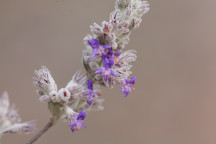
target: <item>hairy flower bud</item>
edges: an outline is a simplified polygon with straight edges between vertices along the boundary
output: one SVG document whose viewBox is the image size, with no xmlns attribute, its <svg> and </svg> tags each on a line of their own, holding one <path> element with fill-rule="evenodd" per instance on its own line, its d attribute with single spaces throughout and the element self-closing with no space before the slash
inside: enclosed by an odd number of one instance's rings
<svg viewBox="0 0 216 144">
<path fill-rule="evenodd" d="M 57 85 L 56 85 L 54 80 L 49 71 L 45 66 L 42 66 L 42 69 L 41 69 L 37 71 L 35 71 L 35 74 L 38 76 L 33 78 L 34 79 L 33 84 L 37 87 L 38 87 L 40 91 L 39 95 L 40 94 L 43 92 L 45 94 L 49 94 L 49 92 L 54 91 L 58 90 L 57 89 Z"/>
<path fill-rule="evenodd" d="M 49 94 L 49 95 L 51 98 L 53 102 L 60 102 L 61 100 L 57 92 L 58 91 L 51 91 Z"/>
<path fill-rule="evenodd" d="M 59 90 L 58 93 L 59 96 L 64 103 L 68 103 L 70 98 L 70 93 L 67 89 L 63 88 Z"/>
<path fill-rule="evenodd" d="M 51 101 L 51 97 L 48 95 L 44 95 L 42 96 L 38 99 L 42 102 L 43 102 L 47 103 Z"/>
</svg>

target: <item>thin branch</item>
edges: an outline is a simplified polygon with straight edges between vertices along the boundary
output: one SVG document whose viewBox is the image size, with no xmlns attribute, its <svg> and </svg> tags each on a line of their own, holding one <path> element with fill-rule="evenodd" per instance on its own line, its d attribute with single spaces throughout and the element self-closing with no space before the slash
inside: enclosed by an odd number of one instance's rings
<svg viewBox="0 0 216 144">
<path fill-rule="evenodd" d="M 39 139 L 47 130 L 53 126 L 53 123 L 54 125 L 52 118 L 38 133 L 29 140 L 26 144 L 32 144 L 38 140 L 36 139 Z"/>
</svg>

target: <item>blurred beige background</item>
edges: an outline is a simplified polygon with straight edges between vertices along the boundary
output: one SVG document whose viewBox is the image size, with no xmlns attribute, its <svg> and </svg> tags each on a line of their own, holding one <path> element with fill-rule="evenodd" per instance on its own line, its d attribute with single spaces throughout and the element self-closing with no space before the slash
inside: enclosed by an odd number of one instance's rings
<svg viewBox="0 0 216 144">
<path fill-rule="evenodd" d="M 133 74 L 137 76 L 136 90 L 134 94 L 125 99 L 118 88 L 112 90 L 104 89 L 103 92 L 105 110 L 101 112 L 93 112 L 89 113 L 85 121 L 88 128 L 82 129 L 72 135 L 67 122 L 60 122 L 54 127 L 41 139 L 36 143 L 41 144 L 81 144 L 85 143 L 92 144 L 205 144 L 216 144 L 216 138 L 216 26 L 215 10 L 216 0 L 149 0 L 151 7 L 150 12 L 144 15 L 141 27 L 132 33 L 130 43 L 126 49 L 136 49 L 138 52 L 138 59 L 133 65 Z M 59 88 L 65 86 L 77 69 L 81 67 L 80 61 L 82 50 L 84 47 L 82 39 L 87 33 L 91 33 L 88 26 L 94 22 L 100 23 L 104 20 L 109 20 L 109 14 L 113 9 L 115 0 L 27 0 L 0 0 L 0 90 L 1 94 L 5 90 L 9 91 L 11 103 L 15 102 L 23 121 L 32 120 L 37 120 L 39 130 L 48 121 L 50 114 L 46 104 L 39 102 L 37 94 L 35 92 L 36 88 L 32 84 L 32 79 L 35 69 L 39 69 L 41 65 L 47 66 L 51 71 L 57 83 Z M 8 134 L 3 137 L 3 144 L 21 144 L 26 142 L 32 135 L 18 135 Z"/>
</svg>

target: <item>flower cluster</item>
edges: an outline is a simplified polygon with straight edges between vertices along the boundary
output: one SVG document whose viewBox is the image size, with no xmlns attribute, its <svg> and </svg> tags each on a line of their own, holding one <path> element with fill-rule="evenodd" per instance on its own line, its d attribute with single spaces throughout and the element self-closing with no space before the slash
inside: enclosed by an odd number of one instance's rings
<svg viewBox="0 0 216 144">
<path fill-rule="evenodd" d="M 82 127 L 85 127 L 82 121 L 83 121 L 86 115 L 86 111 L 99 110 L 103 110 L 103 108 L 102 104 L 103 100 L 99 98 L 100 94 L 99 86 L 97 85 L 93 85 L 92 81 L 88 79 L 86 74 L 81 74 L 80 70 L 74 75 L 71 81 L 67 84 L 65 88 L 62 88 L 58 90 L 57 85 L 54 80 L 49 70 L 44 66 L 43 65 L 41 70 L 35 71 L 35 74 L 38 76 L 33 78 L 34 79 L 33 84 L 40 89 L 37 90 L 37 92 L 40 96 L 39 100 L 43 102 L 48 103 L 49 109 L 51 112 L 53 117 L 52 118 L 54 121 L 60 119 L 66 119 L 69 121 L 72 132 Z"/>
<path fill-rule="evenodd" d="M 58 89 L 56 84 L 50 72 L 46 67 L 42 66 L 42 69 L 35 71 L 36 77 L 34 79 L 33 84 L 38 88 L 37 92 L 40 96 L 40 101 L 47 103 L 52 116 L 52 120 L 66 119 L 69 121 L 72 132 L 86 126 L 82 123 L 86 116 L 86 111 L 99 110 L 103 110 L 102 104 L 104 100 L 100 98 L 100 92 L 99 87 L 100 85 L 112 88 L 115 84 L 121 88 L 121 92 L 128 96 L 129 93 L 134 91 L 133 85 L 135 84 L 136 77 L 128 78 L 132 72 L 130 70 L 132 66 L 129 62 L 135 61 L 137 57 L 135 50 L 130 50 L 123 52 L 123 48 L 128 44 L 131 31 L 139 26 L 142 20 L 141 16 L 149 10 L 149 5 L 146 1 L 138 0 L 117 0 L 114 11 L 111 13 L 109 22 L 103 21 L 101 26 L 95 23 L 90 27 L 93 35 L 87 35 L 84 40 L 86 48 L 83 52 L 83 64 L 86 70 L 85 74 L 83 74 L 79 71 L 75 74 L 70 82 L 64 88 Z"/>
<path fill-rule="evenodd" d="M 36 130 L 35 126 L 35 122 L 33 121 L 32 121 L 21 123 L 21 119 L 13 104 L 10 108 L 9 105 L 9 99 L 7 91 L 6 93 L 5 91 L 0 99 L 0 135 L 4 134 L 5 133 L 30 133 L 35 131 Z"/>
<path fill-rule="evenodd" d="M 132 73 L 130 70 L 132 66 L 129 62 L 135 61 L 137 57 L 135 50 L 130 50 L 123 52 L 124 47 L 129 41 L 129 36 L 132 30 L 138 28 L 142 20 L 142 15 L 149 11 L 149 5 L 146 1 L 138 0 L 117 0 L 114 11 L 110 15 L 110 21 L 103 21 L 101 26 L 95 23 L 90 27 L 91 29 L 92 35 L 88 35 L 84 38 L 84 42 L 87 48 L 83 52 L 83 63 L 88 73 L 88 77 L 95 83 L 109 87 L 114 87 L 114 85 L 118 85 L 122 90 L 121 90 L 126 96 L 135 89 L 131 87 L 135 84 L 135 77 L 131 78 L 133 82 L 128 82 L 128 76 Z"/>
</svg>

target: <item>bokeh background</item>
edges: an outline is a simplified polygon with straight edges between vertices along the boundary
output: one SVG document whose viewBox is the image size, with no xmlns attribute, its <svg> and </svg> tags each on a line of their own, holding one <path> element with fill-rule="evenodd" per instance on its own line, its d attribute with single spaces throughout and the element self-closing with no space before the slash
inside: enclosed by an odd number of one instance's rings
<svg viewBox="0 0 216 144">
<path fill-rule="evenodd" d="M 104 104 L 105 108 L 103 112 L 89 112 L 85 121 L 88 128 L 82 129 L 78 132 L 72 134 L 67 122 L 60 122 L 54 127 L 41 139 L 36 143 L 41 144 L 81 144 L 85 143 L 92 144 L 129 144 L 133 143 L 140 144 L 216 144 L 216 138 L 216 26 L 215 10 L 216 0 L 147 0 L 151 5 L 151 10 L 143 18 L 143 22 L 140 27 L 132 33 L 130 42 L 126 49 L 136 49 L 138 52 L 138 59 L 133 65 L 133 75 L 137 75 L 136 92 L 125 99 L 118 88 L 112 89 L 103 89 Z M 81 54 L 84 47 L 82 39 L 86 34 L 90 32 L 89 26 L 94 22 L 100 23 L 104 20 L 109 20 L 109 14 L 114 8 L 114 4 L 115 0 L 81 0 L 77 1 L 71 0 L 0 0 L 0 93 L 6 90 L 9 92 L 11 103 L 15 102 L 23 121 L 36 120 L 38 129 L 45 125 L 49 119 L 50 115 L 46 104 L 40 102 L 35 91 L 36 89 L 32 84 L 32 78 L 34 75 L 34 70 L 40 68 L 43 64 L 49 68 L 57 83 L 59 88 L 64 87 L 71 78 L 74 73 L 81 67 Z M 26 142 L 32 135 L 18 135 L 8 134 L 3 136 L 2 144 L 21 144 Z"/>
</svg>

